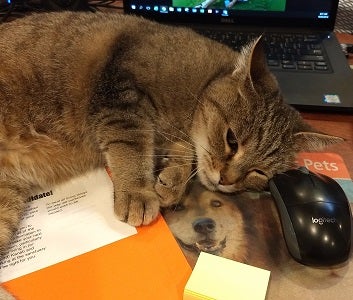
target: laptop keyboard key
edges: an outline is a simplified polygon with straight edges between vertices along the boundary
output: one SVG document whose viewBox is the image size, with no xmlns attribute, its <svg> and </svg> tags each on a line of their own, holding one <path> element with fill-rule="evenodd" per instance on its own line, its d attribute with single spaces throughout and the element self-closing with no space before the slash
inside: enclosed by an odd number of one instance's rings
<svg viewBox="0 0 353 300">
<path fill-rule="evenodd" d="M 275 59 L 268 59 L 267 62 L 268 66 L 277 67 L 280 65 L 279 61 Z"/>
<path fill-rule="evenodd" d="M 324 56 L 320 55 L 302 55 L 301 57 L 300 55 L 300 60 L 313 61 L 322 61 L 326 60 L 324 58 Z"/>
<path fill-rule="evenodd" d="M 313 70 L 313 69 L 312 65 L 298 65 L 298 69 L 301 70 Z"/>
<path fill-rule="evenodd" d="M 328 69 L 328 67 L 326 66 L 315 66 L 315 70 L 322 71 L 327 71 Z"/>
<path fill-rule="evenodd" d="M 293 64 L 282 64 L 282 68 L 285 69 L 296 69 L 296 66 Z"/>
</svg>

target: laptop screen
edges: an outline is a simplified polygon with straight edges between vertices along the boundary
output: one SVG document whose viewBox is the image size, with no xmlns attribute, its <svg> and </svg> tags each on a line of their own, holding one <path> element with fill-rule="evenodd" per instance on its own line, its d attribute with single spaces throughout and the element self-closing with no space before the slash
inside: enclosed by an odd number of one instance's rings
<svg viewBox="0 0 353 300">
<path fill-rule="evenodd" d="M 205 23 L 271 27 L 275 26 L 282 27 L 314 27 L 320 29 L 325 29 L 332 30 L 334 26 L 338 3 L 338 0 L 124 0 L 124 9 L 126 13 L 130 13 L 161 21 L 172 23 Z"/>
</svg>

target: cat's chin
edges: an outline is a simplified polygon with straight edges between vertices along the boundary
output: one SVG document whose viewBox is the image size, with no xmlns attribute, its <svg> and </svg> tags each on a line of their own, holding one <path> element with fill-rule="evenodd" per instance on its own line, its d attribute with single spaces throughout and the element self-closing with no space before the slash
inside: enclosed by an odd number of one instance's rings
<svg viewBox="0 0 353 300">
<path fill-rule="evenodd" d="M 222 185 L 214 183 L 205 173 L 202 173 L 198 175 L 201 182 L 208 190 L 213 191 L 219 191 L 225 193 L 233 193 L 239 190 L 234 186 L 236 185 Z"/>
<path fill-rule="evenodd" d="M 234 185 L 218 185 L 217 187 L 217 191 L 218 190 L 224 193 L 233 193 L 237 191 L 238 191 L 235 187 Z"/>
<path fill-rule="evenodd" d="M 218 189 L 216 184 L 214 184 L 212 180 L 208 177 L 206 173 L 202 172 L 200 172 L 198 176 L 199 176 L 199 179 L 201 182 L 208 190 L 213 191 L 217 191 Z"/>
</svg>

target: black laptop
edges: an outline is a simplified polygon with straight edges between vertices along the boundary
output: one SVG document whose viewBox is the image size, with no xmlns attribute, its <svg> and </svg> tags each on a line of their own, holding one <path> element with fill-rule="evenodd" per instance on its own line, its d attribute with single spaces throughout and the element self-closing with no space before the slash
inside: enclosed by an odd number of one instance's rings
<svg viewBox="0 0 353 300">
<path fill-rule="evenodd" d="M 299 109 L 305 110 L 330 111 L 353 111 L 353 72 L 350 68 L 338 42 L 333 32 L 338 4 L 338 0 L 123 0 L 125 13 L 134 14 L 170 24 L 192 27 L 195 31 L 226 44 L 233 48 L 238 50 L 248 41 L 260 35 L 264 36 L 267 61 L 270 68 L 276 76 L 279 82 L 286 101 Z"/>
</svg>

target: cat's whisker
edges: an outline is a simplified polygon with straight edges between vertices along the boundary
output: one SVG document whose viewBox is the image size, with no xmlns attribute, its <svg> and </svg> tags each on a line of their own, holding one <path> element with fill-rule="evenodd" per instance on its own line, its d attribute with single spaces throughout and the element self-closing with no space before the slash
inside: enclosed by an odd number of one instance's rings
<svg viewBox="0 0 353 300">
<path fill-rule="evenodd" d="M 175 149 L 161 148 L 156 148 L 156 149 L 161 151 L 159 153 L 157 150 L 156 155 L 158 155 L 170 156 L 177 155 L 191 157 L 195 157 L 195 153 L 188 150 Z"/>
<path fill-rule="evenodd" d="M 166 155 L 154 155 L 154 157 L 158 157 L 169 158 L 167 159 L 171 158 L 175 158 L 176 159 L 181 158 L 186 159 L 195 160 L 195 157 L 192 155 L 182 155 L 168 154 Z"/>
<path fill-rule="evenodd" d="M 188 145 L 192 146 L 192 150 L 194 146 L 191 142 L 190 142 L 184 139 L 173 134 L 156 130 L 156 132 L 160 134 L 164 137 L 169 141 L 176 144 L 180 145 L 183 148 L 191 150 L 184 145 L 179 144 L 170 138 L 175 138 L 180 141 L 183 142 Z"/>
<path fill-rule="evenodd" d="M 176 159 L 181 159 L 191 161 L 195 161 L 195 157 L 192 155 L 166 155 L 160 154 L 162 155 L 150 154 L 140 154 L 142 155 L 137 155 L 129 156 L 129 158 L 151 157 L 162 158 L 171 159 L 175 158 Z"/>
<path fill-rule="evenodd" d="M 178 164 L 176 165 L 163 167 L 155 170 L 155 172 L 159 172 L 164 170 L 167 169 L 179 168 L 185 166 L 190 166 L 192 165 L 192 161 L 191 163 Z"/>
<path fill-rule="evenodd" d="M 194 150 L 194 144 L 196 144 L 196 142 L 191 135 L 188 134 L 176 127 L 168 121 L 167 122 L 164 118 L 163 121 L 165 122 L 170 126 L 175 129 L 183 135 L 193 142 L 194 143 L 189 143 L 183 139 L 179 137 L 176 137 L 183 141 L 189 144 L 193 147 L 193 152 Z M 211 154 L 210 151 L 209 151 L 205 148 L 201 146 L 207 153 Z M 189 116 L 191 119 L 192 121 L 192 116 Z"/>
<path fill-rule="evenodd" d="M 190 90 L 189 88 L 188 90 L 189 94 L 193 97 L 194 101 L 195 99 L 196 101 L 200 106 L 204 106 L 204 103 L 200 101 L 200 98 L 191 91 Z"/>
<path fill-rule="evenodd" d="M 179 128 L 172 124 L 170 121 L 165 119 L 166 118 L 162 118 L 162 121 L 169 125 L 172 128 L 176 130 L 184 136 L 187 137 L 187 138 L 192 140 L 191 136 L 183 131 Z M 187 119 L 191 120 L 192 122 L 192 117 L 187 115 L 186 114 Z"/>
<path fill-rule="evenodd" d="M 187 153 L 194 152 L 189 150 L 191 149 L 185 149 L 187 150 L 181 149 L 166 148 L 158 147 L 153 148 L 156 150 L 162 150 L 172 152 L 170 151 L 176 152 L 183 153 Z"/>
<path fill-rule="evenodd" d="M 134 131 L 149 132 L 153 132 L 157 133 L 161 135 L 168 141 L 174 144 L 176 144 L 190 152 L 194 153 L 194 145 L 190 142 L 184 139 L 183 138 L 173 134 L 171 134 L 167 132 L 162 131 L 153 129 L 129 129 L 126 131 Z M 171 138 L 174 138 L 180 141 L 186 143 L 184 144 L 180 144 L 176 142 Z M 187 137 L 189 138 L 191 137 L 179 130 L 182 133 Z M 182 150 L 175 149 L 171 149 L 169 150 L 176 151 L 180 151 Z M 190 148 L 186 147 L 186 145 L 190 145 L 191 146 Z M 160 149 L 165 150 L 162 148 L 154 148 L 156 149 Z M 179 128 L 174 128 L 177 129 Z"/>
<path fill-rule="evenodd" d="M 151 129 L 144 129 L 146 130 L 140 129 L 128 129 L 128 131 L 156 132 L 158 134 L 162 135 L 165 139 L 173 144 L 179 145 L 181 148 L 185 149 L 184 153 L 194 153 L 194 145 L 190 142 L 180 137 L 163 131 Z M 167 150 L 175 152 L 182 152 L 184 151 L 180 149 L 176 149 L 158 148 L 156 147 L 155 149 L 163 150 Z M 171 138 L 174 138 L 182 142 L 183 142 L 183 144 L 176 142 Z M 188 138 L 188 135 L 184 133 L 184 136 L 185 134 Z M 190 149 L 187 145 L 191 146 Z M 179 132 L 183 133 L 182 131 Z"/>
<path fill-rule="evenodd" d="M 185 186 L 198 174 L 199 170 L 196 168 L 194 169 L 193 169 L 188 177 L 185 182 L 184 185 Z"/>
<path fill-rule="evenodd" d="M 191 158 L 195 159 L 195 155 L 193 154 L 191 154 L 187 152 L 179 152 L 175 153 L 167 153 L 163 154 L 163 153 L 159 154 L 155 154 L 153 155 L 157 157 L 174 158 L 179 158 L 183 157 L 187 158 Z"/>
<path fill-rule="evenodd" d="M 173 208 L 172 212 L 171 210 L 172 213 L 176 212 L 178 207 L 177 206 L 180 202 L 181 199 L 180 199 L 175 203 L 176 204 L 172 206 Z"/>
<path fill-rule="evenodd" d="M 124 129 L 127 131 L 133 131 L 150 132 L 155 132 L 159 133 L 164 136 L 165 135 L 169 135 L 185 142 L 188 142 L 182 138 L 167 132 L 159 130 L 153 129 Z M 171 124 L 167 124 L 169 125 L 173 128 L 175 129 L 184 135 L 185 137 L 189 138 L 191 137 L 173 125 Z M 192 145 L 189 141 L 188 143 Z"/>
<path fill-rule="evenodd" d="M 201 144 L 198 145 L 206 152 L 210 155 L 215 156 L 216 156 L 214 153 L 209 150 L 204 146 Z"/>
<path fill-rule="evenodd" d="M 188 91 L 189 93 L 200 106 L 204 107 L 204 103 L 200 101 L 199 97 L 196 96 L 198 95 L 196 95 L 189 90 Z M 199 145 L 200 147 L 210 155 L 214 155 L 215 154 L 210 151 L 204 146 L 200 144 Z M 192 137 L 191 138 L 193 141 Z"/>
<path fill-rule="evenodd" d="M 183 186 L 186 187 L 189 183 L 197 174 L 200 170 L 199 168 L 196 168 L 192 170 L 192 171 L 184 183 Z M 183 197 L 182 197 L 175 203 L 174 208 L 172 212 L 175 212 L 177 208 L 177 205 L 180 204 L 183 199 Z"/>
<path fill-rule="evenodd" d="M 194 144 L 196 144 L 194 140 L 191 136 L 187 134 L 178 128 L 177 128 L 172 124 L 168 121 L 163 118 L 163 121 L 170 126 L 175 129 L 179 132 L 185 136 L 189 139 L 193 141 L 194 141 Z M 174 136 L 168 133 L 166 133 L 162 132 L 165 134 L 170 135 L 186 143 L 192 145 L 190 146 L 194 147 L 194 145 L 177 136 Z M 210 155 L 214 155 L 212 152 L 202 145 L 199 144 L 200 147 L 206 152 Z M 203 106 L 204 104 L 194 95 L 193 95 L 199 104 Z M 173 142 L 165 136 L 163 135 L 165 137 L 170 141 Z M 184 148 L 185 148 L 182 144 L 181 146 Z M 194 151 L 194 149 L 191 150 Z M 158 130 L 157 132 L 159 132 Z M 160 133 L 162 133 L 161 131 Z"/>
</svg>

